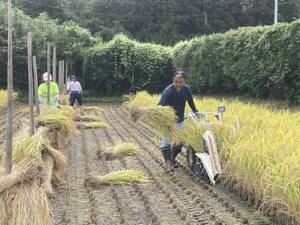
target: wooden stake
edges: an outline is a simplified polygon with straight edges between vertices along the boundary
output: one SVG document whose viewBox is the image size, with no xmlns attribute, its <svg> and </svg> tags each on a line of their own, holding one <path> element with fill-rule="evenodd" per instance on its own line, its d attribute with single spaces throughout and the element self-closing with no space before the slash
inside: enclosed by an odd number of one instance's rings
<svg viewBox="0 0 300 225">
<path fill-rule="evenodd" d="M 56 46 L 54 46 L 53 51 L 53 81 L 56 82 L 57 82 L 57 77 L 56 72 L 57 72 L 56 70 L 57 66 L 56 68 L 57 59 L 56 54 L 57 50 L 56 52 Z"/>
<path fill-rule="evenodd" d="M 38 79 L 37 64 L 36 56 L 33 56 L 33 68 L 34 78 L 34 82 L 35 98 L 35 103 L 36 107 L 37 115 L 40 115 L 39 97 L 38 94 Z"/>
<path fill-rule="evenodd" d="M 48 87 L 47 92 L 47 103 L 50 107 L 51 102 L 50 101 L 50 87 L 51 83 L 50 78 L 50 63 L 51 57 L 50 59 L 51 55 L 51 47 L 50 43 L 48 43 L 47 56 L 47 72 L 48 78 L 47 76 L 48 80 L 47 83 Z"/>
<path fill-rule="evenodd" d="M 6 128 L 7 126 L 6 133 L 6 162 L 5 166 L 6 170 L 7 173 L 11 173 L 12 167 L 12 144 L 13 126 L 13 122 L 12 118 L 13 112 L 13 68 L 12 47 L 12 0 L 8 0 L 8 46 L 7 73 L 7 98 L 8 102 L 7 109 L 7 123 Z"/>
<path fill-rule="evenodd" d="M 62 70 L 62 61 L 59 61 L 59 76 L 58 81 L 60 82 L 58 82 L 60 94 L 64 93 L 63 92 L 62 87 L 62 79 L 63 75 Z"/>
<path fill-rule="evenodd" d="M 65 76 L 65 90 L 67 90 L 68 74 L 68 62 L 66 62 L 66 66 L 65 71 L 66 69 L 65 73 L 66 71 Z"/>
<path fill-rule="evenodd" d="M 30 31 L 28 34 L 28 40 L 27 38 L 28 43 L 27 48 L 28 46 L 28 80 L 29 94 L 29 98 L 30 116 L 30 135 L 33 135 L 34 133 L 34 123 L 33 106 L 33 87 L 32 70 L 32 34 Z"/>
<path fill-rule="evenodd" d="M 65 78 L 65 61 L 62 61 L 62 91 L 63 93 L 65 89 L 64 84 L 65 86 L 65 80 L 64 82 Z"/>
</svg>

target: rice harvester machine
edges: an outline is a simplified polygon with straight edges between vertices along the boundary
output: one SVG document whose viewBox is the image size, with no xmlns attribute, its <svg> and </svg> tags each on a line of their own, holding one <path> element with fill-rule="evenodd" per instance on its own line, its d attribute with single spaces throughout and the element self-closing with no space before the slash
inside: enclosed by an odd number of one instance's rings
<svg viewBox="0 0 300 225">
<path fill-rule="evenodd" d="M 193 122 L 197 126 L 205 126 L 206 130 L 200 138 L 203 140 L 204 144 L 203 145 L 205 149 L 193 149 L 186 146 L 183 147 L 183 153 L 185 154 L 187 162 L 189 167 L 197 176 L 204 177 L 208 177 L 211 183 L 215 186 L 218 176 L 222 174 L 222 168 L 218 152 L 218 148 L 214 133 L 210 129 L 213 123 L 217 123 L 222 124 L 222 115 L 225 111 L 225 106 L 219 106 L 217 112 L 204 112 L 202 117 L 196 116 L 195 113 L 191 112 L 185 115 L 185 120 L 189 120 Z M 213 122 L 208 118 L 209 116 L 215 118 Z M 198 146 L 199 148 L 203 148 L 203 147 Z"/>
</svg>

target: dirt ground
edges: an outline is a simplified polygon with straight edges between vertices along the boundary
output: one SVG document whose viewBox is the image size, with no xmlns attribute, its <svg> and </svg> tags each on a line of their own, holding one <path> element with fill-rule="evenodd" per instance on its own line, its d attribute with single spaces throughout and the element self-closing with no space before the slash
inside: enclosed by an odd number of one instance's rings
<svg viewBox="0 0 300 225">
<path fill-rule="evenodd" d="M 131 122 L 127 111 L 119 105 L 107 105 L 101 106 L 104 110 L 98 114 L 109 124 L 109 129 L 78 130 L 68 145 L 60 150 L 68 157 L 69 165 L 63 177 L 61 185 L 55 188 L 56 194 L 50 200 L 56 225 L 115 225 L 119 224 L 130 225 L 146 225 L 150 224 L 159 225 L 210 225 L 219 224 L 228 225 L 243 224 L 262 225 L 273 224 L 270 219 L 261 215 L 234 194 L 226 190 L 221 184 L 214 187 L 210 185 L 205 181 L 190 174 L 183 156 L 179 156 L 180 167 L 171 174 L 166 172 L 163 159 L 159 150 L 157 140 L 152 130 L 142 123 Z M 141 171 L 150 178 L 150 184 L 144 185 L 118 186 L 104 186 L 98 190 L 85 188 L 84 181 L 87 175 L 101 175 L 123 168 L 136 169 Z M 130 142 L 139 146 L 143 153 L 136 157 L 130 157 L 123 160 L 105 161 L 98 158 L 96 153 L 98 149 L 104 149 L 122 142 Z M 1 116 L 0 121 L 0 144 L 4 142 L 5 128 L 5 117 Z M 17 105 L 15 112 L 15 120 L 26 116 L 26 112 L 22 112 L 22 106 Z"/>
</svg>

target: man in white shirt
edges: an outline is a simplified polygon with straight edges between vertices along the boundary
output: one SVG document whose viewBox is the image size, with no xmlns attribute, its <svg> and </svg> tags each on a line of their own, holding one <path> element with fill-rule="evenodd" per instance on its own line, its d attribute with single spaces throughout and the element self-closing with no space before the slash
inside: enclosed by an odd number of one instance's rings
<svg viewBox="0 0 300 225">
<path fill-rule="evenodd" d="M 74 106 L 76 99 L 78 104 L 80 107 L 82 104 L 82 88 L 80 83 L 76 80 L 76 76 L 72 75 L 70 81 L 67 86 L 67 89 L 70 94 L 70 106 Z"/>
</svg>

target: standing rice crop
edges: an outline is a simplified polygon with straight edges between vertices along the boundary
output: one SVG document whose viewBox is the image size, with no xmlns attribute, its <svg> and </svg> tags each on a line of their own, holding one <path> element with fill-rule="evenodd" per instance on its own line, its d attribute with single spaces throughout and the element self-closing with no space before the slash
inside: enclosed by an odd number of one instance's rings
<svg viewBox="0 0 300 225">
<path fill-rule="evenodd" d="M 227 185 L 234 187 L 234 189 L 248 198 L 259 206 L 271 213 L 283 224 L 299 224 L 300 218 L 300 184 L 299 180 L 300 172 L 300 113 L 287 110 L 278 110 L 274 111 L 270 109 L 269 105 L 243 102 L 238 99 L 228 99 L 202 98 L 195 101 L 198 109 L 203 112 L 208 111 L 215 111 L 219 105 L 226 105 L 226 111 L 223 115 L 224 122 L 220 125 L 214 125 L 210 128 L 215 134 L 221 155 L 222 163 L 224 167 L 224 177 Z M 203 144 L 201 139 L 204 129 L 187 122 L 185 131 L 176 131 L 175 136 L 175 140 L 183 142 L 197 151 L 203 149 Z M 155 107 L 158 100 L 157 96 L 152 96 L 144 92 L 131 97 L 126 104 L 131 107 L 137 107 L 144 102 L 149 107 Z M 155 130 L 156 123 L 151 123 Z M 187 111 L 191 110 L 187 107 Z"/>
</svg>

